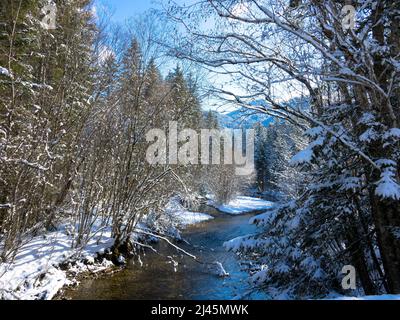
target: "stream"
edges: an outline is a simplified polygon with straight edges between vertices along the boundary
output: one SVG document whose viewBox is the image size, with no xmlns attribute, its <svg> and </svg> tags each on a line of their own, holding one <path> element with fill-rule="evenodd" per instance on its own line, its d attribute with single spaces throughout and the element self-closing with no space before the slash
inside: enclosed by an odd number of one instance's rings
<svg viewBox="0 0 400 320">
<path fill-rule="evenodd" d="M 229 300 L 242 295 L 249 291 L 248 275 L 242 268 L 239 260 L 235 253 L 227 252 L 223 247 L 224 242 L 233 238 L 256 232 L 257 227 L 248 223 L 249 218 L 255 214 L 229 215 L 220 212 L 210 207 L 203 207 L 201 211 L 212 215 L 215 219 L 189 226 L 182 232 L 182 237 L 190 244 L 180 243 L 180 247 L 198 257 L 199 260 L 212 263 L 216 261 L 221 262 L 230 277 L 218 277 L 215 266 L 201 264 L 182 254 L 162 240 L 153 246 L 162 256 L 147 250 L 140 257 L 140 262 L 137 257 L 129 261 L 125 269 L 110 276 L 101 277 L 96 279 L 84 279 L 78 287 L 65 293 L 65 298 L 69 299 L 92 300 L 102 299 L 133 300 L 150 299 L 154 300 L 177 299 L 204 300 Z M 252 294 L 246 298 L 253 299 L 266 299 L 259 294 Z M 174 271 L 174 261 L 179 263 Z"/>
</svg>

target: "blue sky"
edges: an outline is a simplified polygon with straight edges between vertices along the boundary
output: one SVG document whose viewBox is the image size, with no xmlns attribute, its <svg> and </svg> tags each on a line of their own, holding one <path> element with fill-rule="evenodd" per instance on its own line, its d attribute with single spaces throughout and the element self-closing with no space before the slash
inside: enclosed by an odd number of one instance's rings
<svg viewBox="0 0 400 320">
<path fill-rule="evenodd" d="M 105 13 L 110 16 L 112 21 L 117 23 L 121 23 L 128 19 L 137 15 L 139 15 L 152 8 L 160 8 L 164 5 L 168 4 L 168 0 L 94 0 L 94 5 L 96 11 Z M 203 105 L 204 109 L 215 109 L 214 103 L 215 103 L 214 99 L 210 98 L 205 102 L 204 100 Z M 197 0 L 175 0 L 175 2 L 183 4 L 187 4 Z M 172 69 L 177 64 L 174 61 L 169 68 Z M 222 78 L 221 76 L 218 77 Z"/>
<path fill-rule="evenodd" d="M 142 13 L 151 8 L 159 7 L 154 0 L 95 0 L 95 5 L 97 6 L 102 5 L 110 9 L 113 14 L 112 19 L 116 22 L 121 22 L 131 17 Z"/>
</svg>

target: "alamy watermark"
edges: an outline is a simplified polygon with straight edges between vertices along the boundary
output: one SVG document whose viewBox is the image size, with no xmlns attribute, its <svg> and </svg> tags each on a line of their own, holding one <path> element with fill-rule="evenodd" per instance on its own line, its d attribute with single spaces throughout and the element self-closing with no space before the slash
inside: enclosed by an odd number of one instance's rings
<svg viewBox="0 0 400 320">
<path fill-rule="evenodd" d="M 356 17 L 356 8 L 352 5 L 349 4 L 344 6 L 343 7 L 341 11 L 342 19 L 342 26 L 343 30 L 353 30 L 355 29 Z"/>
<path fill-rule="evenodd" d="M 47 30 L 52 30 L 56 29 L 57 5 L 52 1 L 42 7 L 41 11 L 42 17 L 40 21 L 41 27 Z"/>
<path fill-rule="evenodd" d="M 160 129 L 153 129 L 146 133 L 146 141 L 152 143 L 148 148 L 146 154 L 146 158 L 149 164 L 155 165 L 159 164 L 182 165 L 195 165 L 199 164 L 206 165 L 235 165 L 235 174 L 240 176 L 251 175 L 254 171 L 254 145 L 255 133 L 253 129 L 241 130 L 243 129 L 225 129 L 221 130 L 213 129 L 202 129 L 198 131 L 191 129 L 178 130 L 178 123 L 172 120 L 167 131 Z"/>
<path fill-rule="evenodd" d="M 40 23 L 43 28 L 47 30 L 52 30 L 56 29 L 57 5 L 51 0 L 49 3 L 42 7 L 41 12 L 42 18 L 40 19 Z M 352 30 L 355 28 L 356 18 L 356 9 L 352 4 L 348 4 L 343 6 L 341 12 L 341 17 L 342 17 L 341 21 L 343 30 Z"/>
<path fill-rule="evenodd" d="M 342 274 L 345 274 L 345 276 L 343 277 L 341 285 L 344 290 L 355 290 L 356 288 L 356 270 L 354 266 L 350 265 L 344 265 L 342 269 Z"/>
</svg>

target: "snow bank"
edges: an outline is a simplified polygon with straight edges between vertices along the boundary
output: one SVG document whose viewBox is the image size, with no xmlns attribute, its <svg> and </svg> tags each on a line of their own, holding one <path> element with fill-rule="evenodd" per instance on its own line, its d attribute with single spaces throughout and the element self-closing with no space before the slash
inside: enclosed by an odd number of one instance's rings
<svg viewBox="0 0 400 320">
<path fill-rule="evenodd" d="M 166 212 L 178 225 L 185 226 L 209 220 L 214 219 L 211 215 L 204 213 L 197 212 L 193 212 L 189 211 L 182 206 L 177 198 L 172 198 L 166 208 Z"/>
<path fill-rule="evenodd" d="M 182 211 L 178 212 L 175 212 L 175 217 L 179 220 L 182 225 L 189 225 L 209 220 L 214 219 L 213 217 L 207 214 L 203 213 L 186 211 Z"/>
<path fill-rule="evenodd" d="M 251 197 L 242 196 L 238 196 L 227 204 L 221 205 L 215 205 L 211 202 L 210 204 L 222 212 L 234 215 L 242 214 L 257 211 L 265 210 L 270 209 L 274 206 L 273 202 Z"/>
<path fill-rule="evenodd" d="M 0 264 L 0 299 L 17 300 L 23 300 L 52 299 L 63 286 L 73 283 L 67 276 L 67 272 L 72 272 L 77 273 L 90 270 L 93 271 L 99 271 L 108 268 L 112 263 L 106 260 L 100 265 L 87 265 L 81 262 L 84 260 L 95 262 L 93 258 L 96 253 L 112 246 L 113 242 L 111 235 L 110 229 L 103 231 L 103 233 L 93 237 L 84 248 L 79 250 L 71 248 L 73 240 L 66 226 L 61 226 L 58 231 L 46 233 L 45 235 L 37 236 L 23 245 L 12 264 Z M 74 258 L 77 262 L 73 268 L 66 271 L 60 269 L 60 264 Z"/>
</svg>

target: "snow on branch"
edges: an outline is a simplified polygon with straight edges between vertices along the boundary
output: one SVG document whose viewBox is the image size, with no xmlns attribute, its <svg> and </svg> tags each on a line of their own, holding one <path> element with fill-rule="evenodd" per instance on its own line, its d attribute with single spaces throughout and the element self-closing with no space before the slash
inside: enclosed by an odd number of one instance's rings
<svg viewBox="0 0 400 320">
<path fill-rule="evenodd" d="M 7 77 L 12 78 L 12 73 L 7 69 L 1 66 L 0 67 L 0 75 L 6 76 Z"/>
<path fill-rule="evenodd" d="M 381 174 L 381 179 L 377 182 L 377 186 L 375 190 L 375 194 L 385 199 L 387 199 L 400 200 L 400 185 L 396 182 L 396 178 L 395 169 L 394 167 L 386 167 Z"/>
</svg>

